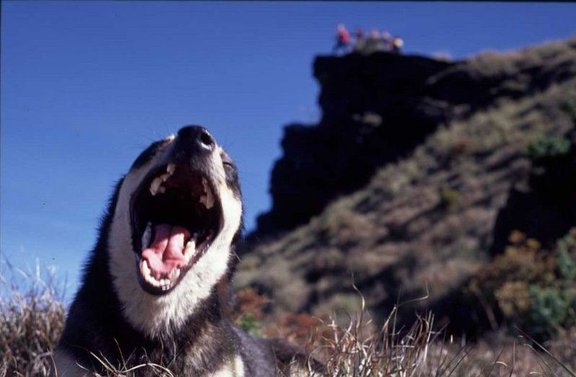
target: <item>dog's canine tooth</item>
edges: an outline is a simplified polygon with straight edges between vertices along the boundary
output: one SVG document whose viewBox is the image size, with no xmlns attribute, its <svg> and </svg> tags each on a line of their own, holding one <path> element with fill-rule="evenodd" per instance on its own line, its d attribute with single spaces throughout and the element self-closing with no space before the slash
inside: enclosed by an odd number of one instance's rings
<svg viewBox="0 0 576 377">
<path fill-rule="evenodd" d="M 202 180 L 204 195 L 201 196 L 199 200 L 201 204 L 202 204 L 208 209 L 209 209 L 213 208 L 215 200 L 211 189 L 206 179 L 204 177 Z"/>
<path fill-rule="evenodd" d="M 167 173 L 160 175 L 159 178 L 161 178 L 162 182 L 166 182 L 172 174 L 168 172 Z"/>
<path fill-rule="evenodd" d="M 166 169 L 168 174 L 172 175 L 175 172 L 176 168 L 175 164 L 171 164 L 173 163 L 169 164 L 168 164 Z"/>
<path fill-rule="evenodd" d="M 207 208 L 206 201 L 207 198 L 206 195 L 201 195 L 199 199 L 199 203 L 201 204 L 206 208 Z"/>
<path fill-rule="evenodd" d="M 184 253 L 184 258 L 187 264 L 189 262 L 192 257 L 196 252 L 196 240 L 194 236 L 186 243 Z"/>
<path fill-rule="evenodd" d="M 153 180 L 150 186 L 150 192 L 154 197 L 158 192 L 162 193 L 165 193 L 166 189 L 162 184 L 168 180 L 175 170 L 175 165 L 171 164 L 167 166 L 167 168 L 168 172 L 157 177 Z"/>
<path fill-rule="evenodd" d="M 213 196 L 212 196 L 210 191 L 207 191 L 205 195 L 202 195 L 199 199 L 200 204 L 202 204 L 205 208 L 206 209 L 211 209 L 214 205 Z"/>
<path fill-rule="evenodd" d="M 156 177 L 152 182 L 149 189 L 152 196 L 155 196 L 158 192 L 163 182 L 161 178 L 160 177 Z"/>
<path fill-rule="evenodd" d="M 214 207 L 215 200 L 213 195 L 211 189 L 208 187 L 205 198 L 205 207 L 208 209 L 210 209 Z"/>
<path fill-rule="evenodd" d="M 142 266 L 141 267 L 143 274 L 144 278 L 148 280 L 148 277 L 151 277 L 151 271 L 147 261 L 146 260 L 142 260 L 141 262 Z"/>
</svg>

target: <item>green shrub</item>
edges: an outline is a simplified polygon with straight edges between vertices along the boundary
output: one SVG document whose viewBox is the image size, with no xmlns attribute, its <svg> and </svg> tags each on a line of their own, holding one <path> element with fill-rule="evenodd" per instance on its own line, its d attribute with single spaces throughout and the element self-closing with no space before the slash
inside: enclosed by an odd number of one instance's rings
<svg viewBox="0 0 576 377">
<path fill-rule="evenodd" d="M 257 292 L 250 288 L 245 288 L 237 292 L 235 306 L 233 314 L 235 323 L 247 332 L 255 336 L 262 336 L 262 319 L 264 315 L 263 311 L 265 306 L 269 301 L 267 297 L 258 294 Z"/>
<path fill-rule="evenodd" d="M 260 322 L 253 313 L 248 312 L 241 315 L 236 319 L 236 324 L 245 331 L 252 335 L 257 336 L 261 336 L 261 328 L 262 326 Z"/>
<path fill-rule="evenodd" d="M 557 242 L 558 258 L 558 270 L 559 276 L 563 279 L 571 281 L 576 280 L 576 238 L 572 234 L 568 234 Z"/>
<path fill-rule="evenodd" d="M 571 143 L 567 138 L 555 136 L 541 136 L 530 143 L 527 148 L 526 153 L 529 158 L 534 162 L 544 158 L 556 157 L 566 155 L 570 151 Z"/>
<path fill-rule="evenodd" d="M 481 269 L 471 281 L 468 287 L 470 293 L 484 300 L 491 309 L 500 314 L 503 324 L 519 328 L 537 340 L 547 339 L 556 334 L 560 328 L 572 325 L 576 322 L 575 310 L 576 306 L 576 287 L 574 283 L 576 276 L 576 229 L 559 240 L 552 251 L 542 250 L 539 242 L 526 238 L 521 232 L 513 232 L 510 238 L 511 245 L 507 248 L 504 254 L 496 257 L 493 261 Z"/>
<path fill-rule="evenodd" d="M 567 98 L 561 105 L 561 109 L 565 112 L 571 117 L 572 121 L 572 122 L 576 124 L 576 96 L 571 96 Z"/>
<path fill-rule="evenodd" d="M 567 321 L 574 303 L 574 297 L 560 287 L 540 287 L 536 285 L 530 285 L 528 291 L 531 304 L 527 313 L 527 317 L 523 323 L 529 331 L 530 335 L 537 339 L 546 339 L 555 334 L 559 328 L 564 326 Z"/>
</svg>

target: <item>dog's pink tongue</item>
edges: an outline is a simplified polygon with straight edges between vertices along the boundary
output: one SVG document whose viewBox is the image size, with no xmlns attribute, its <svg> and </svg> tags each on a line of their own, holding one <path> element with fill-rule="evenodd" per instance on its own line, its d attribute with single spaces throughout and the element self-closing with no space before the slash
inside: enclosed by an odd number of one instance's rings
<svg viewBox="0 0 576 377">
<path fill-rule="evenodd" d="M 156 276 L 169 274 L 174 268 L 182 266 L 186 264 L 184 257 L 184 251 L 185 243 L 190 237 L 190 233 L 183 227 L 177 226 L 173 226 L 166 224 L 155 225 L 154 232 L 154 239 L 150 246 L 142 251 L 142 258 L 147 260 L 152 271 Z"/>
</svg>

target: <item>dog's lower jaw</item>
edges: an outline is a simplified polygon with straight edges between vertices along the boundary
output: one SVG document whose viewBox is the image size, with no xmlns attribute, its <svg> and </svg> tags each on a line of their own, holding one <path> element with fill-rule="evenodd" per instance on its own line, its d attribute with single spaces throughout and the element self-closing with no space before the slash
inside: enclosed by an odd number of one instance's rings
<svg viewBox="0 0 576 377">
<path fill-rule="evenodd" d="M 123 305 L 123 313 L 125 317 L 132 326 L 151 338 L 155 338 L 178 331 L 185 323 L 189 316 L 197 311 L 202 301 L 206 299 L 211 295 L 216 284 L 227 272 L 228 261 L 230 257 L 230 249 L 216 249 L 220 240 L 216 239 L 209 251 L 188 271 L 181 281 L 169 294 L 158 296 L 152 295 L 144 291 L 138 282 L 136 269 L 133 255 L 125 255 L 129 253 L 114 253 L 115 248 L 111 248 L 111 270 L 115 291 Z M 126 269 L 120 268 L 122 264 L 131 267 Z M 110 242 L 119 245 L 117 241 Z M 128 247 L 130 242 L 124 242 Z M 131 271 L 128 275 L 125 270 Z"/>
</svg>

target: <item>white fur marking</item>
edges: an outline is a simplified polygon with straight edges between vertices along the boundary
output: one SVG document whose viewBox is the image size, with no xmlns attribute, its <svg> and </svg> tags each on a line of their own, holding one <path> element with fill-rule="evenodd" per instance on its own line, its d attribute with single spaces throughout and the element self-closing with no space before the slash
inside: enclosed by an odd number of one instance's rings
<svg viewBox="0 0 576 377">
<path fill-rule="evenodd" d="M 245 377 L 244 368 L 244 364 L 242 358 L 238 355 L 236 355 L 232 363 L 225 366 L 212 375 L 212 377 Z"/>
</svg>

